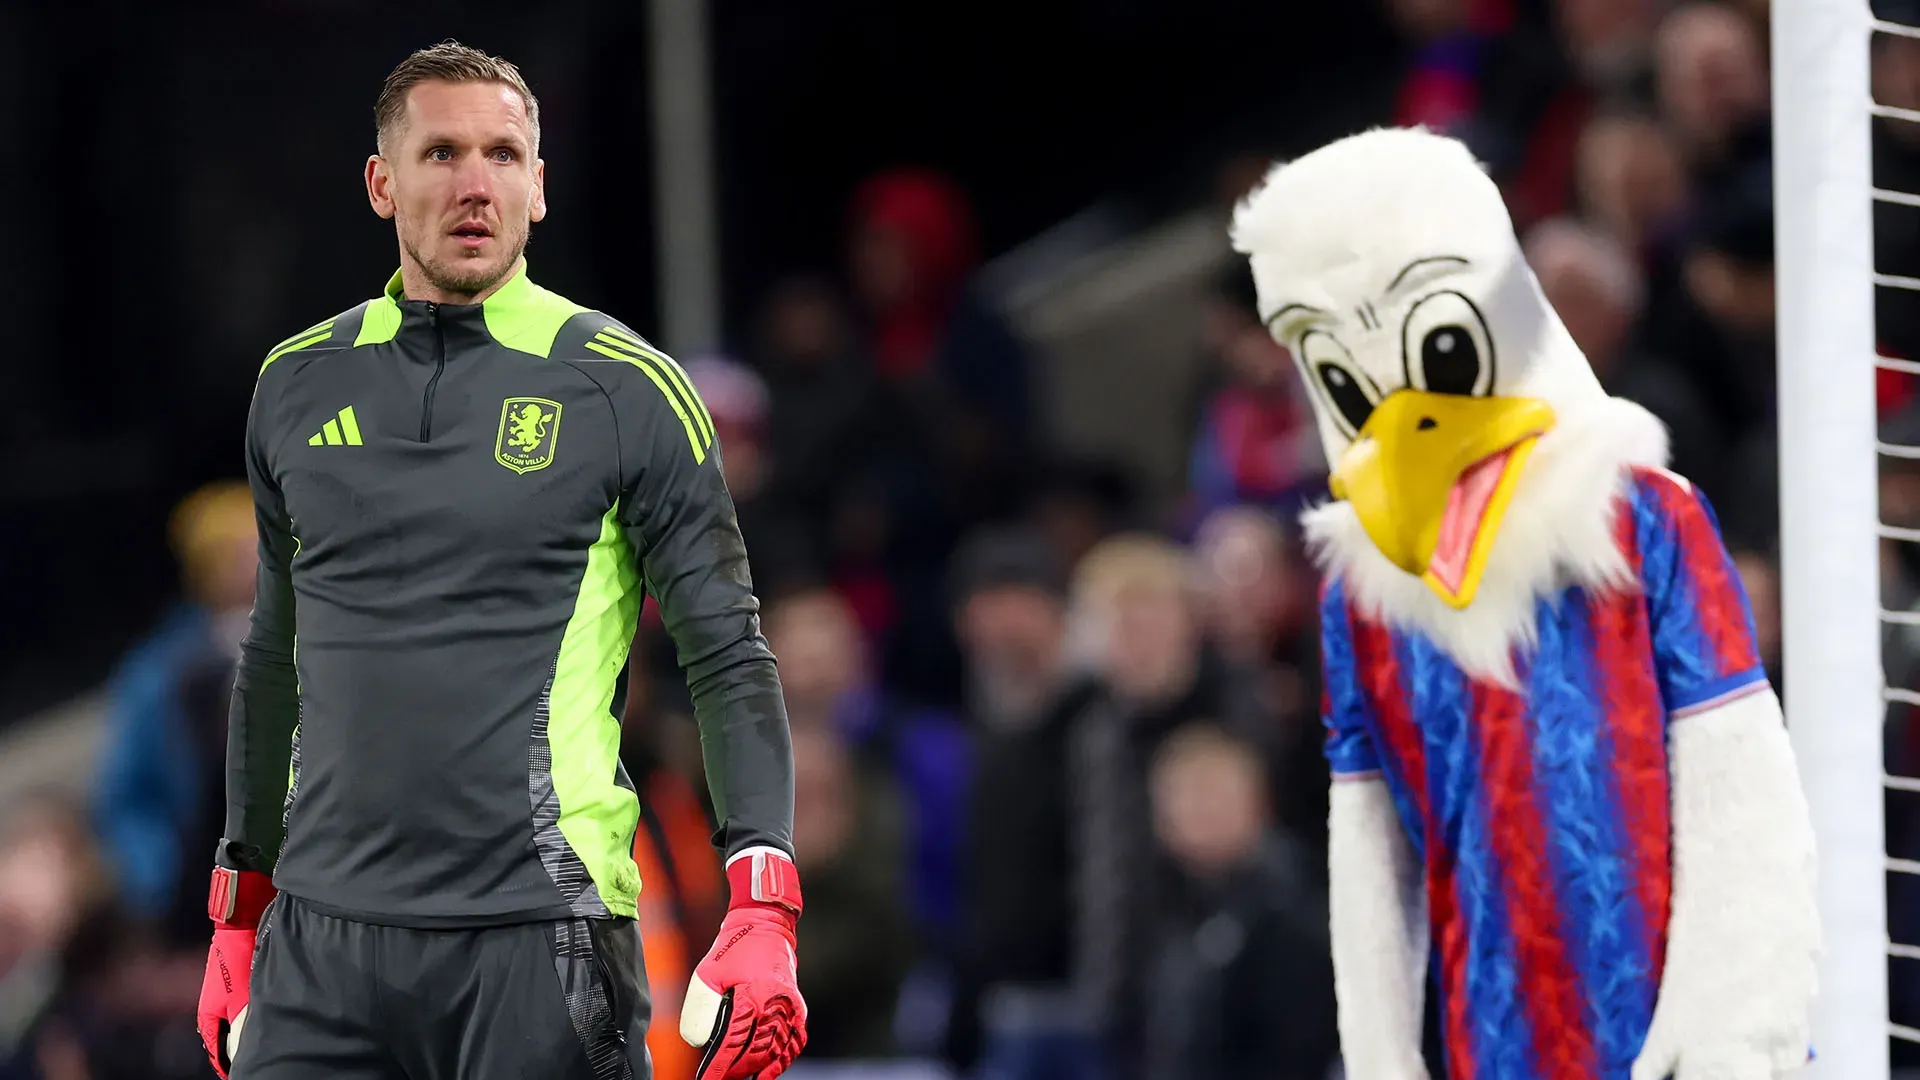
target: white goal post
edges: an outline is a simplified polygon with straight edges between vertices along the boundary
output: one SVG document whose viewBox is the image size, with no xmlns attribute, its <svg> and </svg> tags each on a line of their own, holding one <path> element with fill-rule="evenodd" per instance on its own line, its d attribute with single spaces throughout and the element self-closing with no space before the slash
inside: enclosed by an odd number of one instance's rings
<svg viewBox="0 0 1920 1080">
<path fill-rule="evenodd" d="M 1813 814 L 1820 852 L 1820 903 L 1826 947 L 1815 1014 L 1816 1062 L 1807 1073 L 1822 1080 L 1887 1080 L 1889 1039 L 1882 733 L 1884 678 L 1881 661 L 1876 428 L 1869 52 L 1873 23 L 1868 0 L 1773 0 L 1771 17 L 1777 286 L 1782 584 L 1786 714 Z"/>
</svg>

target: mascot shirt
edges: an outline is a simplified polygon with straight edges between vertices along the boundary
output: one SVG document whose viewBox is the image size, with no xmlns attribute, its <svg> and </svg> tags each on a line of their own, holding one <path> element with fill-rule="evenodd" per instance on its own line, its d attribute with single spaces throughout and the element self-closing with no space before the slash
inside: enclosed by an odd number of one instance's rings
<svg viewBox="0 0 1920 1080">
<path fill-rule="evenodd" d="M 1356 609 L 1338 578 L 1327 583 L 1322 605 L 1327 751 L 1337 781 L 1383 776 L 1425 869 L 1438 990 L 1451 1073 L 1483 1077 L 1625 1077 L 1650 1025 L 1664 953 L 1671 883 L 1667 723 L 1766 686 L 1744 592 L 1719 539 L 1711 508 L 1682 480 L 1660 470 L 1635 468 L 1623 492 L 1615 532 L 1642 589 L 1603 595 L 1574 587 L 1538 602 L 1536 647 L 1516 659 L 1518 689 L 1470 677 L 1420 634 L 1389 628 Z"/>
</svg>

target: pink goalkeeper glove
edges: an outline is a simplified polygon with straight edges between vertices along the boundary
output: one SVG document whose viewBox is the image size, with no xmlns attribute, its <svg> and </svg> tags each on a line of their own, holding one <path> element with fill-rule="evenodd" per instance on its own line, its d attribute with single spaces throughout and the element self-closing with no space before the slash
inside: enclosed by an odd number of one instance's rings
<svg viewBox="0 0 1920 1080">
<path fill-rule="evenodd" d="M 776 1080 L 806 1045 L 806 1006 L 797 984 L 796 925 L 803 904 L 797 871 L 789 857 L 771 848 L 752 848 L 735 855 L 725 868 L 732 899 L 713 947 L 697 967 L 682 1006 L 679 1032 L 688 1044 L 707 1047 L 693 1080 Z"/>
<path fill-rule="evenodd" d="M 226 1079 L 249 1000 L 250 976 L 261 916 L 277 893 L 268 874 L 218 867 L 213 871 L 209 895 L 209 914 L 214 926 L 207 967 L 197 1009 L 197 1024 L 209 1061 L 220 1078 Z"/>
</svg>

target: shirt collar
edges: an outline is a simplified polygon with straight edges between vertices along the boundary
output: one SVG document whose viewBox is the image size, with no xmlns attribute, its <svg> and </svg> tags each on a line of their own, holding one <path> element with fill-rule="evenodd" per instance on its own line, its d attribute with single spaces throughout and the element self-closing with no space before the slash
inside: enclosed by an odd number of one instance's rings
<svg viewBox="0 0 1920 1080">
<path fill-rule="evenodd" d="M 529 279 L 529 265 L 522 257 L 518 266 L 503 284 L 478 305 L 442 305 L 471 307 L 496 318 L 523 307 L 532 299 L 533 287 Z M 397 307 L 405 301 L 402 273 L 396 268 L 385 287 L 384 294 L 386 301 Z"/>
</svg>

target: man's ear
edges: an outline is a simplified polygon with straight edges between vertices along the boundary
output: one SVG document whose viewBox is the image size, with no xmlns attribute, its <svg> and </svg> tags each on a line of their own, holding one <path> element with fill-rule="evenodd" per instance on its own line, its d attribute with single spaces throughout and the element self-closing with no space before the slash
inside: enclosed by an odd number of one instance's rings
<svg viewBox="0 0 1920 1080">
<path fill-rule="evenodd" d="M 547 211 L 544 180 L 544 160 L 536 159 L 533 168 L 533 192 L 529 208 L 529 217 L 532 222 L 539 222 L 545 218 Z"/>
<path fill-rule="evenodd" d="M 370 203 L 375 213 L 382 219 L 393 219 L 395 212 L 395 203 L 391 189 L 393 180 L 389 167 L 384 158 L 376 154 L 368 157 L 365 167 L 365 182 Z"/>
</svg>

